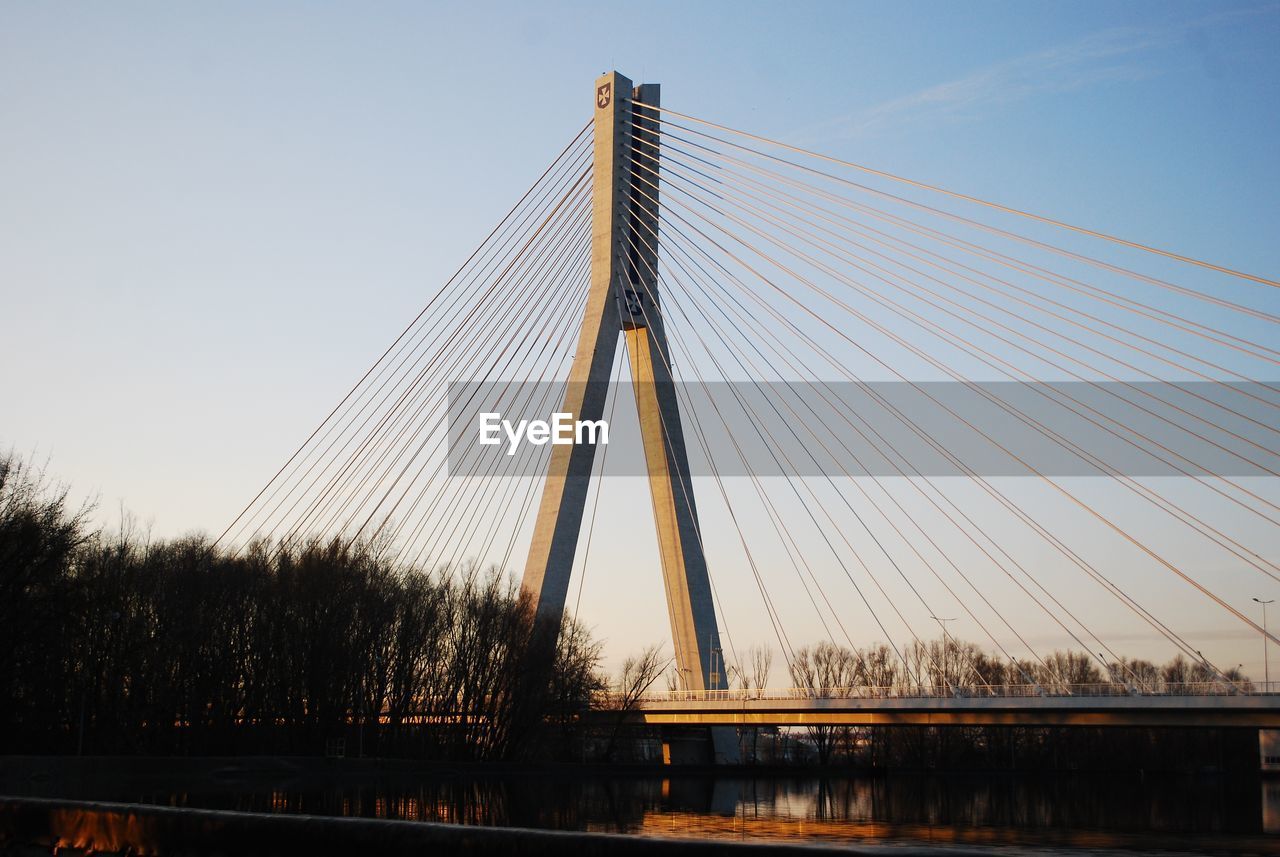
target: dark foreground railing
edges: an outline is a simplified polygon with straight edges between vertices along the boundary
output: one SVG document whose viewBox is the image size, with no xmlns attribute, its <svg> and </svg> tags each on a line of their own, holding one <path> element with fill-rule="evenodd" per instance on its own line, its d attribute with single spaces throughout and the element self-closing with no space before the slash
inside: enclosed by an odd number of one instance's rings
<svg viewBox="0 0 1280 857">
<path fill-rule="evenodd" d="M 522 855 L 596 855 L 616 857 L 663 855 L 673 857 L 764 853 L 812 857 L 816 853 L 883 853 L 884 848 L 825 848 L 816 846 L 659 839 L 624 835 L 473 826 L 421 822 L 235 812 L 114 803 L 83 802 L 0 796 L 0 852 L 7 855 L 89 853 L 167 855 L 278 855 L 339 853 L 369 855 Z M 893 855 L 979 855 L 992 851 L 907 845 L 892 847 Z"/>
</svg>

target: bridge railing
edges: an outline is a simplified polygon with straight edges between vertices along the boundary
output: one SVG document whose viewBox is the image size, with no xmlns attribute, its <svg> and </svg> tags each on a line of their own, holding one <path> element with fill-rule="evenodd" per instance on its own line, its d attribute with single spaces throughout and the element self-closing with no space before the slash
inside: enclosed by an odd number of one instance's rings
<svg viewBox="0 0 1280 857">
<path fill-rule="evenodd" d="M 1280 682 L 1248 682 L 1232 683 L 1220 681 L 1167 683 L 1157 690 L 1111 683 L 1040 685 L 1029 684 L 952 686 L 948 687 L 867 687 L 807 688 L 799 687 L 770 689 L 677 690 L 646 693 L 640 698 L 639 703 L 764 701 L 770 700 L 857 699 L 918 699 L 1071 697 L 1180 697 L 1255 696 L 1280 694 Z"/>
</svg>

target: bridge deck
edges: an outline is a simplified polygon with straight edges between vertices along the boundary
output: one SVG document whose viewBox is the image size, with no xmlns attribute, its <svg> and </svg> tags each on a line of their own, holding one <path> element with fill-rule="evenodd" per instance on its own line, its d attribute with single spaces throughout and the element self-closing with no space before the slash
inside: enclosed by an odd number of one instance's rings
<svg viewBox="0 0 1280 857">
<path fill-rule="evenodd" d="M 1232 692 L 1172 694 L 1030 694 L 1026 693 L 933 695 L 804 695 L 793 692 L 735 692 L 676 693 L 646 697 L 629 716 L 635 721 L 658 725 L 766 725 L 789 726 L 824 725 L 1006 725 L 1029 726 L 1179 726 L 1280 728 L 1280 693 Z"/>
</svg>

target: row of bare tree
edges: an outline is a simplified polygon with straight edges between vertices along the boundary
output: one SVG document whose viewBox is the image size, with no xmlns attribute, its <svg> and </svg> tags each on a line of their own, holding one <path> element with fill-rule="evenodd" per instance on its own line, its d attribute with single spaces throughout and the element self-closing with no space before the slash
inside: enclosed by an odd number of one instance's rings
<svg viewBox="0 0 1280 857">
<path fill-rule="evenodd" d="M 573 720 L 600 688 L 599 648 L 582 629 L 569 622 L 555 641 L 541 640 L 513 581 L 497 572 L 470 567 L 424 571 L 399 567 L 378 544 L 312 541 L 288 548 L 259 544 L 235 557 L 196 537 L 156 544 L 127 531 L 107 535 L 90 529 L 85 510 L 69 507 L 66 490 L 52 486 L 20 460 L 0 458 L 0 747 L 3 751 L 213 753 L 312 753 L 342 741 L 345 750 L 454 759 L 514 758 L 532 747 L 528 737 L 551 720 Z"/>
<path fill-rule="evenodd" d="M 1190 686 L 1228 684 L 1247 690 L 1253 685 L 1237 668 L 1219 672 L 1206 662 L 1193 662 L 1180 654 L 1160 666 L 1148 660 L 1121 657 L 1108 662 L 1079 651 L 1059 650 L 1031 659 L 1009 659 L 982 651 L 977 645 L 949 636 L 941 640 L 915 640 L 897 649 L 883 642 L 859 649 L 826 642 L 797 648 L 786 665 L 791 688 L 822 695 L 853 694 L 871 690 L 902 694 L 919 693 L 982 695 L 1000 693 L 1013 686 L 1030 692 L 1071 693 L 1086 685 L 1119 691 L 1155 694 L 1185 692 Z M 769 688 L 773 667 L 773 651 L 765 645 L 747 648 L 742 664 L 729 664 L 725 689 L 760 691 Z M 678 670 L 671 669 L 666 673 L 668 691 L 680 690 Z"/>
<path fill-rule="evenodd" d="M 1014 685 L 1051 693 L 1067 693 L 1081 686 L 1109 686 L 1119 690 L 1146 693 L 1178 693 L 1193 685 L 1221 683 L 1247 688 L 1250 684 L 1237 667 L 1220 673 L 1206 662 L 1193 662 L 1180 654 L 1161 666 L 1146 660 L 1121 657 L 1109 662 L 1080 651 L 1059 650 L 1031 659 L 1006 658 L 982 651 L 977 645 L 949 636 L 941 640 L 915 640 L 897 650 L 883 643 L 864 648 L 852 648 L 825 642 L 797 649 L 787 667 L 793 687 L 816 691 L 869 688 L 908 692 L 923 689 L 938 693 L 992 694 Z M 753 667 L 735 672 L 741 686 L 759 688 L 762 662 L 766 679 L 772 656 L 767 649 L 750 651 Z"/>
</svg>

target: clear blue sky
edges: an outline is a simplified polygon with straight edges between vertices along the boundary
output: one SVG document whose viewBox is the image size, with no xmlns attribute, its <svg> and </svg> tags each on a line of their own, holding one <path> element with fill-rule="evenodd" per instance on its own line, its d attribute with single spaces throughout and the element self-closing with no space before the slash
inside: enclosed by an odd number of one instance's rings
<svg viewBox="0 0 1280 857">
<path fill-rule="evenodd" d="M 222 528 L 590 115 L 592 78 L 608 68 L 663 85 L 664 104 L 896 172 L 1273 277 L 1280 272 L 1280 5 L 1273 3 L 651 3 L 635 13 L 587 3 L 0 3 L 0 7 L 0 381 L 6 390 L 0 444 L 51 459 L 50 469 L 113 513 L 122 503 L 161 536 Z M 1254 637 L 1228 658 L 1260 673 Z M 660 588 L 637 597 L 660 618 Z M 663 636 L 637 629 L 620 634 L 624 644 Z M 603 591 L 597 615 L 611 622 Z"/>
</svg>

